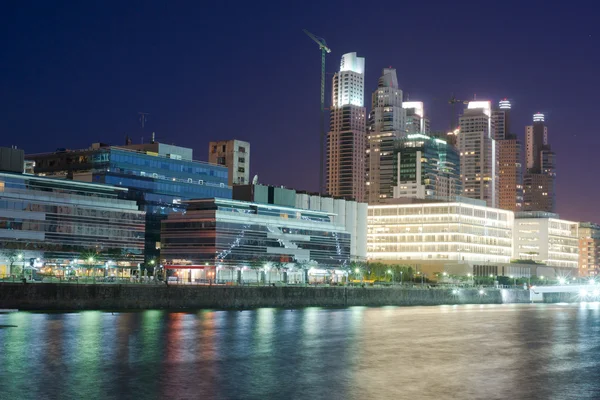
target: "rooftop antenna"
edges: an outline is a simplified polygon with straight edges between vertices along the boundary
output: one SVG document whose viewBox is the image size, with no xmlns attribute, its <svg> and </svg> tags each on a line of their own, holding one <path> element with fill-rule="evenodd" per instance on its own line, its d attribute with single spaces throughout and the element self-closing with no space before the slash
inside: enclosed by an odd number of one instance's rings
<svg viewBox="0 0 600 400">
<path fill-rule="evenodd" d="M 145 127 L 145 123 L 147 122 L 147 116 L 151 114 L 150 113 L 144 112 L 138 112 L 139 116 L 139 120 L 141 125 L 142 131 L 143 131 Z"/>
</svg>

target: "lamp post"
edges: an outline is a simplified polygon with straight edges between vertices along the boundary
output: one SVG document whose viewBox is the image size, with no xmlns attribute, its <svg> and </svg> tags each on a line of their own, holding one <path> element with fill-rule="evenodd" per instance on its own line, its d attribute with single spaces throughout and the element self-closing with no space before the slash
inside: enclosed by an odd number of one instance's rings
<svg viewBox="0 0 600 400">
<path fill-rule="evenodd" d="M 510 278 L 513 279 L 513 286 L 516 287 L 516 278 L 512 275 L 510 275 Z"/>
<path fill-rule="evenodd" d="M 401 277 L 401 287 L 403 284 L 403 272 L 401 269 L 400 273 Z"/>
<path fill-rule="evenodd" d="M 467 273 L 467 277 L 470 278 L 467 280 L 471 281 L 474 280 L 473 275 L 471 273 Z"/>
<path fill-rule="evenodd" d="M 391 281 L 393 285 L 394 282 L 394 278 L 393 271 L 390 269 L 387 270 L 388 274 L 392 275 L 391 276 Z"/>
</svg>

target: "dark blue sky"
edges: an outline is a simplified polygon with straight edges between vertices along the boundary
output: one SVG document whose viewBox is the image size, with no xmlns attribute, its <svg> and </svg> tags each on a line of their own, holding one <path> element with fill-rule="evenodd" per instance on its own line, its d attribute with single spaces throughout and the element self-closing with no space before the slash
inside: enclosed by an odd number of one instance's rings
<svg viewBox="0 0 600 400">
<path fill-rule="evenodd" d="M 396 67 L 400 84 L 411 100 L 423 100 L 434 130 L 448 129 L 452 112 L 447 101 L 453 91 L 460 100 L 511 98 L 513 105 L 513 130 L 521 136 L 535 111 L 546 113 L 550 140 L 558 158 L 558 212 L 565 218 L 599 221 L 596 211 L 600 195 L 599 172 L 598 92 L 600 88 L 599 7 L 591 1 L 581 2 L 512 1 L 492 2 L 470 1 L 378 2 L 329 1 L 325 2 L 125 1 L 38 2 L 14 1 L 0 4 L 0 145 L 17 145 L 29 153 L 55 150 L 59 147 L 82 148 L 96 141 L 119 144 L 127 133 L 137 142 L 141 139 L 137 111 L 150 112 L 146 131 L 155 131 L 159 141 L 193 147 L 198 160 L 206 160 L 208 140 L 238 138 L 252 142 L 252 171 L 262 182 L 312 190 L 317 190 L 320 55 L 316 45 L 301 32 L 303 27 L 325 38 L 333 51 L 327 58 L 329 74 L 337 70 L 342 53 L 356 51 L 366 58 L 366 105 L 383 66 Z M 327 76 L 328 102 L 331 83 Z"/>
</svg>

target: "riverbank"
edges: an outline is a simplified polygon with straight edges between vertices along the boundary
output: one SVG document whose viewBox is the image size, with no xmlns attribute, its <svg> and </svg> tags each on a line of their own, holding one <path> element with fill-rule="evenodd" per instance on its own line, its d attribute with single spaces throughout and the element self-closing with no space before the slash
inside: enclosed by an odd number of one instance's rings
<svg viewBox="0 0 600 400">
<path fill-rule="evenodd" d="M 49 310 L 56 311 L 79 310 L 130 310 L 153 309 L 245 309 L 265 307 L 292 308 L 316 306 L 325 307 L 369 306 L 414 306 L 468 304 L 493 304 L 530 303 L 529 291 L 521 289 L 501 289 L 487 288 L 482 293 L 477 289 L 421 289 L 393 287 L 251 287 L 235 286 L 196 286 L 174 285 L 165 286 L 143 285 L 117 285 L 32 284 L 0 283 L 0 308 L 27 310 Z"/>
</svg>

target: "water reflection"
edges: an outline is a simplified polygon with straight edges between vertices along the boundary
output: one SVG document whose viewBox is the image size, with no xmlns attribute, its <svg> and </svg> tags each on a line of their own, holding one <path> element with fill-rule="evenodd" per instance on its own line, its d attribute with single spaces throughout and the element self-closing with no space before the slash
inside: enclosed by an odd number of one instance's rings
<svg viewBox="0 0 600 400">
<path fill-rule="evenodd" d="M 331 309 L 309 308 L 298 310 L 263 309 L 237 312 L 203 311 L 192 313 L 171 313 L 154 310 L 136 313 L 112 313 L 90 312 L 63 314 L 20 313 L 0 315 L 0 325 L 14 325 L 18 327 L 0 329 L 0 399 L 103 399 L 133 398 L 148 399 L 209 398 L 354 399 L 377 398 L 435 399 L 452 398 L 557 398 L 592 399 L 600 397 L 600 386 L 596 378 L 600 362 L 600 306 L 597 302 L 578 305 L 479 305 L 404 308 L 399 307 Z"/>
</svg>

